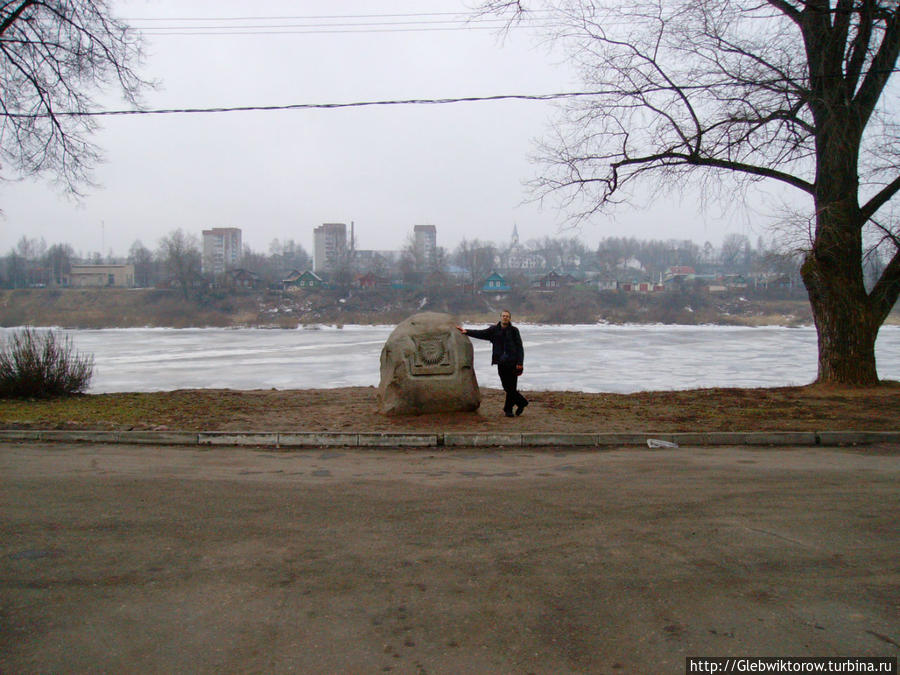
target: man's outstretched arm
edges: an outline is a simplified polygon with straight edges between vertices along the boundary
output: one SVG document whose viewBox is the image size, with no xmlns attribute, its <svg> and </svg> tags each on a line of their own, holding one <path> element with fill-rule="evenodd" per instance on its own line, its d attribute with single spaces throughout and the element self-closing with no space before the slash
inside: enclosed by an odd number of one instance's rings
<svg viewBox="0 0 900 675">
<path fill-rule="evenodd" d="M 478 338 L 479 339 L 490 340 L 492 336 L 491 333 L 492 333 L 491 328 L 481 330 L 477 329 L 466 329 L 462 327 L 457 325 L 456 328 L 462 333 L 470 337 Z"/>
</svg>

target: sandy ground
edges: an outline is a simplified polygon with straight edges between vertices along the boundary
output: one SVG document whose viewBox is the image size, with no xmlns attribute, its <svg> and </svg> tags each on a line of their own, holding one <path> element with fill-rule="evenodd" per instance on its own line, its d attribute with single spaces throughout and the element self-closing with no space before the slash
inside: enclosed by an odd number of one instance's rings
<svg viewBox="0 0 900 675">
<path fill-rule="evenodd" d="M 428 431 L 511 432 L 604 432 L 900 430 L 900 383 L 886 382 L 869 388 L 815 386 L 760 389 L 711 389 L 645 392 L 627 395 L 555 391 L 525 392 L 531 402 L 521 417 L 507 418 L 502 414 L 504 392 L 497 389 L 482 389 L 483 401 L 478 411 L 471 413 L 446 413 L 415 416 L 387 417 L 378 412 L 377 391 L 374 387 L 298 390 L 187 390 L 168 392 L 91 395 L 44 401 L 0 400 L 0 428 L 161 429 L 195 431 L 373 431 L 406 432 Z"/>
<path fill-rule="evenodd" d="M 684 673 L 685 656 L 735 655 L 808 656 L 860 655 L 897 656 L 900 651 L 900 446 L 871 446 L 862 451 L 820 448 L 627 450 L 570 453 L 548 449 L 458 452 L 294 452 L 33 444 L 0 447 L 0 672 L 609 673 Z"/>
</svg>

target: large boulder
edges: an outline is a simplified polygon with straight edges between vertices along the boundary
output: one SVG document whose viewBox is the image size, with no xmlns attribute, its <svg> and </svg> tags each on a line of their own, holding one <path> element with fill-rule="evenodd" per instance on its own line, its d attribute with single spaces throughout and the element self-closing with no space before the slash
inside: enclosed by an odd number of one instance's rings
<svg viewBox="0 0 900 675">
<path fill-rule="evenodd" d="M 451 315 L 427 312 L 414 315 L 399 324 L 390 335 L 382 350 L 380 364 L 381 375 L 378 395 L 380 411 L 388 415 L 404 415 L 456 411 L 473 411 L 478 409 L 481 399 L 473 364 L 473 348 L 470 340 L 454 328 L 456 324 Z"/>
</svg>

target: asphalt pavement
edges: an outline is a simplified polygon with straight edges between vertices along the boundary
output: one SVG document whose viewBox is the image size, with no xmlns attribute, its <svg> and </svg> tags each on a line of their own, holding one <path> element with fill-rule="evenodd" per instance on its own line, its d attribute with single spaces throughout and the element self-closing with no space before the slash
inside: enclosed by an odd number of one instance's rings
<svg viewBox="0 0 900 675">
<path fill-rule="evenodd" d="M 0 672 L 609 673 L 684 673 L 686 656 L 894 656 L 900 651 L 900 444 L 875 436 L 859 447 L 826 447 L 825 443 L 760 445 L 679 443 L 679 447 L 610 444 L 603 447 L 514 442 L 493 447 L 382 447 L 254 448 L 193 444 L 0 441 Z"/>
</svg>

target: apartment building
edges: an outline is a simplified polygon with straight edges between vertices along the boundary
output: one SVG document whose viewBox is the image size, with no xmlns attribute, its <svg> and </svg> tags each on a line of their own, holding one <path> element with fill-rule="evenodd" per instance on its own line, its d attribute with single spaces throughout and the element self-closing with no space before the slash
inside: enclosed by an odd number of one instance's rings
<svg viewBox="0 0 900 675">
<path fill-rule="evenodd" d="M 338 264 L 341 258 L 347 251 L 347 227 L 345 223 L 325 223 L 313 229 L 313 268 L 316 273 L 333 270 Z"/>
<path fill-rule="evenodd" d="M 436 262 L 436 227 L 433 225 L 414 225 L 414 240 L 415 254 L 417 263 L 423 269 L 432 269 Z"/>
<path fill-rule="evenodd" d="M 214 228 L 202 231 L 202 244 L 203 242 L 201 265 L 202 274 L 210 276 L 220 276 L 230 269 L 236 268 L 240 265 L 242 253 L 242 232 L 240 228 Z"/>
</svg>

